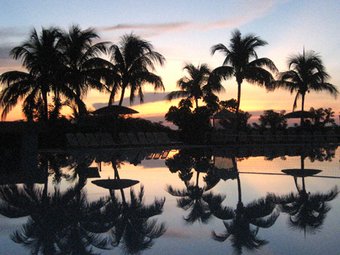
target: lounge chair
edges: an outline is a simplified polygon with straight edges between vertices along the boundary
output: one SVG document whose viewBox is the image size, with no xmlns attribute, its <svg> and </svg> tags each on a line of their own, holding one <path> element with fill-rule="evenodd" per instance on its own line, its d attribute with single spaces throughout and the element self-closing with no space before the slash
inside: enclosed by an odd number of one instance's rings
<svg viewBox="0 0 340 255">
<path fill-rule="evenodd" d="M 67 142 L 70 147 L 79 147 L 79 144 L 76 136 L 74 135 L 76 134 L 71 133 L 67 133 L 66 136 Z"/>
<path fill-rule="evenodd" d="M 145 145 L 150 144 L 148 140 L 146 138 L 145 134 L 142 132 L 138 132 L 137 135 L 138 138 L 140 143 L 141 144 Z"/>
<path fill-rule="evenodd" d="M 288 130 L 287 138 L 287 142 L 292 143 L 296 143 L 297 141 L 297 136 L 295 131 L 293 130 Z"/>
<path fill-rule="evenodd" d="M 141 144 L 134 133 L 128 132 L 130 133 L 127 133 L 128 138 L 131 144 L 134 145 L 139 145 Z"/>
<path fill-rule="evenodd" d="M 170 150 L 167 150 L 163 151 L 160 158 L 162 159 L 166 159 L 168 156 L 170 152 Z"/>
<path fill-rule="evenodd" d="M 257 144 L 262 143 L 263 143 L 263 136 L 257 131 L 252 131 L 250 137 L 251 135 L 251 138 L 252 142 Z"/>
<path fill-rule="evenodd" d="M 101 145 L 104 146 L 108 146 L 108 147 L 116 145 L 116 144 L 113 139 L 112 135 L 110 133 L 104 132 L 106 133 L 101 133 L 100 138 L 101 136 Z"/>
<path fill-rule="evenodd" d="M 326 141 L 329 143 L 336 143 L 338 142 L 338 138 L 335 132 L 333 131 L 335 130 L 331 130 L 327 132 L 326 135 Z"/>
<path fill-rule="evenodd" d="M 313 141 L 316 143 L 324 143 L 325 141 L 325 134 L 324 136 L 323 132 L 319 131 L 315 131 L 313 135 Z"/>
<path fill-rule="evenodd" d="M 276 142 L 275 138 L 276 138 L 271 131 L 267 130 L 266 131 L 265 130 L 263 134 L 264 138 L 263 136 L 265 142 L 269 144 L 274 143 Z"/>
<path fill-rule="evenodd" d="M 238 140 L 239 142 L 244 144 L 249 142 L 248 136 L 249 135 L 245 132 L 242 131 L 238 133 Z"/>
<path fill-rule="evenodd" d="M 221 139 L 222 137 L 220 133 L 221 132 L 213 132 L 211 135 L 211 143 L 214 144 L 219 144 L 221 143 Z"/>
<path fill-rule="evenodd" d="M 231 133 L 227 132 L 229 133 L 224 133 L 223 136 L 223 140 L 224 144 L 235 143 L 237 139 L 237 135 L 233 133 Z"/>
<path fill-rule="evenodd" d="M 161 157 L 162 153 L 161 152 L 157 152 L 153 154 L 153 159 L 159 159 Z"/>
<path fill-rule="evenodd" d="M 284 142 L 285 138 L 284 140 L 284 133 L 281 131 L 276 131 L 275 135 L 276 141 L 276 143 L 280 143 Z"/>
<path fill-rule="evenodd" d="M 145 134 L 146 140 L 147 140 L 149 144 L 154 145 L 158 144 L 158 143 L 153 133 L 150 132 L 146 132 Z"/>
<path fill-rule="evenodd" d="M 130 143 L 130 141 L 126 133 L 119 133 L 118 135 L 119 139 L 119 143 L 122 145 L 129 145 Z"/>
<path fill-rule="evenodd" d="M 96 147 L 100 146 L 100 142 L 99 144 L 94 134 L 92 133 L 85 133 L 85 136 L 87 140 L 89 148 L 90 147 Z"/>
<path fill-rule="evenodd" d="M 82 133 L 76 133 L 76 136 L 80 147 L 89 147 L 89 144 L 86 136 Z"/>
</svg>

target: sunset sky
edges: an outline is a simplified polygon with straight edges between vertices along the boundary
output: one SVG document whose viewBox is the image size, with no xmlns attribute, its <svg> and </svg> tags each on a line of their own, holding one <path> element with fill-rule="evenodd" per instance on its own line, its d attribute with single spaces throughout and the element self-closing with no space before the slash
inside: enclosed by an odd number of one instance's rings
<svg viewBox="0 0 340 255">
<path fill-rule="evenodd" d="M 287 57 L 300 52 L 304 49 L 317 51 L 321 56 L 327 71 L 331 76 L 330 82 L 340 90 L 340 29 L 340 1 L 336 0 L 319 1 L 315 0 L 303 1 L 286 0 L 278 1 L 270 0 L 250 1 L 213 0 L 158 1 L 154 0 L 145 1 L 107 0 L 89 1 L 72 0 L 28 1 L 18 0 L 14 1 L 0 0 L 1 5 L 0 26 L 0 73 L 20 68 L 20 62 L 10 59 L 8 55 L 10 49 L 24 41 L 33 27 L 39 31 L 41 27 L 57 26 L 66 29 L 73 24 L 78 24 L 84 29 L 92 27 L 98 31 L 102 41 L 118 42 L 120 36 L 132 32 L 151 42 L 157 51 L 164 55 L 167 60 L 165 66 L 157 68 L 157 73 L 162 77 L 166 89 L 165 93 L 154 95 L 152 88 L 148 86 L 144 87 L 147 92 L 146 102 L 142 105 L 135 103 L 134 107 L 145 117 L 159 121 L 171 105 L 175 105 L 178 101 L 167 102 L 163 100 L 166 93 L 176 89 L 176 81 L 185 74 L 182 69 L 185 63 L 201 64 L 206 62 L 212 69 L 222 64 L 223 56 L 218 53 L 211 57 L 210 47 L 218 43 L 228 45 L 231 33 L 236 27 L 242 34 L 253 33 L 267 41 L 268 45 L 258 50 L 258 56 L 272 59 L 281 72 L 287 70 Z M 282 90 L 268 93 L 265 89 L 244 83 L 242 92 L 241 109 L 248 111 L 255 116 L 267 109 L 291 111 L 294 98 L 290 93 Z M 340 98 L 335 99 L 329 94 L 312 92 L 306 96 L 305 108 L 316 107 L 332 107 L 338 117 L 340 110 Z M 108 94 L 90 92 L 85 101 L 89 108 L 98 108 L 108 101 Z M 236 97 L 236 83 L 233 78 L 224 82 L 225 92 L 218 95 L 222 101 Z M 8 116 L 8 120 L 18 119 L 22 118 L 19 107 Z"/>
</svg>

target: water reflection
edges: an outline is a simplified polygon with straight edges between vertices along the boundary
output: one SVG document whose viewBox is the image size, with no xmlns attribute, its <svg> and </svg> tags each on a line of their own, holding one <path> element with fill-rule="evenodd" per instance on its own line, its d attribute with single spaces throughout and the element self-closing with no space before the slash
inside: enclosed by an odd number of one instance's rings
<svg viewBox="0 0 340 255">
<path fill-rule="evenodd" d="M 126 254 L 138 254 L 142 251 L 152 247 L 154 239 L 157 239 L 165 233 L 166 228 L 164 223 L 158 223 L 156 219 L 149 219 L 152 217 L 162 213 L 165 199 L 157 199 L 155 198 L 153 203 L 149 205 L 144 205 L 144 188 L 142 185 L 141 187 L 138 193 L 137 193 L 131 188 L 129 192 L 129 201 L 126 197 L 124 189 L 132 186 L 137 183 L 132 180 L 126 179 L 120 179 L 118 169 L 121 162 L 116 158 L 111 160 L 111 161 L 115 176 L 114 182 L 108 182 L 111 186 L 106 186 L 110 194 L 110 202 L 105 207 L 105 213 L 109 218 L 113 225 L 110 231 L 112 239 L 112 244 L 115 248 L 120 245 Z M 117 193 L 119 189 L 120 198 Z"/>
<path fill-rule="evenodd" d="M 281 207 L 282 212 L 289 215 L 289 225 L 294 229 L 303 230 L 305 237 L 307 233 L 316 233 L 316 231 L 321 229 L 327 214 L 331 208 L 328 203 L 336 198 L 338 194 L 338 189 L 336 185 L 328 191 L 323 193 L 320 192 L 314 193 L 307 192 L 306 187 L 306 177 L 315 176 L 323 170 L 315 169 L 305 169 L 305 155 L 301 154 L 300 159 L 301 164 L 300 169 L 285 169 L 281 171 L 293 177 L 297 193 L 290 193 L 286 195 L 275 197 L 276 201 Z M 329 153 L 325 153 L 320 153 L 309 156 L 314 160 L 316 159 L 320 161 L 327 160 L 331 160 L 334 154 Z M 298 179 L 301 178 L 301 185 L 298 184 Z M 317 151 L 321 152 L 321 150 Z"/>
<path fill-rule="evenodd" d="M 325 227 L 327 218 L 340 210 L 339 206 L 335 206 L 335 212 L 331 208 L 332 202 L 337 201 L 338 190 L 336 184 L 337 179 L 324 179 L 324 177 L 333 177 L 319 162 L 330 163 L 339 151 L 336 147 L 319 148 L 285 147 L 270 153 L 268 148 L 220 148 L 181 149 L 169 154 L 165 149 L 140 150 L 93 151 L 66 153 L 39 153 L 36 167 L 26 172 L 22 169 L 2 172 L 0 190 L 0 214 L 8 218 L 3 218 L 0 224 L 6 224 L 12 219 L 22 219 L 20 224 L 11 232 L 11 242 L 19 244 L 33 254 L 137 254 L 145 253 L 157 254 L 171 243 L 171 234 L 176 231 L 190 233 L 186 238 L 179 238 L 175 241 L 181 244 L 181 251 L 187 254 L 185 245 L 198 239 L 197 250 L 204 250 L 203 242 L 222 254 L 232 249 L 237 255 L 258 249 L 263 253 L 268 247 L 277 253 L 277 241 L 271 233 L 275 231 L 285 234 L 294 233 L 296 229 L 306 234 L 311 232 L 320 239 L 325 236 L 320 227 Z M 265 166 L 271 161 L 275 163 L 261 172 L 249 169 L 253 162 L 260 162 L 257 166 Z M 261 192 L 257 193 L 256 187 L 249 188 L 250 184 L 259 185 L 260 178 L 268 178 L 268 186 L 261 186 Z M 156 172 L 159 179 L 150 187 L 147 181 Z M 164 161 L 157 160 L 160 156 L 149 155 L 172 155 Z M 94 185 L 97 181 L 107 184 L 104 189 Z M 157 169 L 150 173 L 146 166 L 157 165 Z M 280 222 L 279 217 L 288 218 L 288 224 Z M 112 179 L 99 178 L 109 172 Z M 279 189 L 269 183 L 273 180 L 277 181 Z M 223 246 L 216 245 L 216 241 L 225 242 Z M 322 192 L 316 190 L 328 184 Z M 155 194 L 145 192 L 152 190 L 157 193 L 158 199 Z M 277 164 L 275 172 L 269 168 Z M 173 202 L 168 198 L 173 196 L 177 199 Z M 285 245 L 290 241 L 279 239 Z M 317 165 L 317 169 L 311 169 L 310 165 Z M 265 158 L 253 157 L 254 153 Z M 95 181 L 88 181 L 95 176 Z M 198 227 L 203 231 L 196 232 Z M 180 215 L 184 212 L 184 220 Z"/>
<path fill-rule="evenodd" d="M 25 185 L 21 187 L 18 185 L 8 185 L 0 187 L 0 194 L 1 200 L 0 209 L 0 213 L 10 218 L 15 218 L 28 216 L 27 222 L 19 229 L 14 232 L 11 237 L 14 242 L 21 244 L 28 248 L 32 254 L 92 254 L 92 247 L 105 248 L 109 245 L 107 238 L 101 236 L 101 233 L 107 232 L 109 225 L 102 219 L 100 209 L 105 203 L 104 198 L 93 203 L 89 203 L 86 198 L 86 194 L 82 191 L 83 183 L 78 183 L 73 187 L 62 192 L 56 187 L 52 195 L 47 193 L 45 188 L 41 188 L 36 185 Z"/>
<path fill-rule="evenodd" d="M 226 206 L 215 211 L 215 216 L 223 220 L 223 223 L 225 227 L 225 232 L 221 234 L 217 234 L 214 230 L 212 234 L 213 239 L 220 242 L 230 239 L 232 245 L 236 254 L 242 254 L 243 247 L 249 250 L 257 249 L 266 244 L 266 240 L 262 239 L 257 236 L 260 228 L 270 228 L 276 221 L 279 215 L 279 211 L 276 207 L 272 195 L 268 195 L 264 198 L 260 198 L 246 205 L 243 204 L 242 199 L 241 177 L 238 171 L 236 158 L 232 158 L 234 173 L 236 177 L 238 190 L 238 201 L 235 209 L 228 206 Z"/>
<path fill-rule="evenodd" d="M 225 198 L 225 196 L 219 195 L 215 195 L 211 192 L 207 192 L 211 189 L 218 183 L 220 179 L 216 174 L 214 165 L 211 159 L 212 155 L 201 149 L 194 150 L 182 150 L 178 153 L 174 155 L 174 157 L 166 160 L 166 164 L 171 172 L 174 173 L 178 172 L 179 177 L 185 184 L 185 189 L 175 189 L 172 185 L 168 185 L 167 188 L 168 193 L 179 198 L 177 200 L 177 206 L 189 212 L 187 216 L 183 219 L 188 223 L 192 224 L 197 221 L 206 224 L 217 206 L 218 208 Z M 200 174 L 204 174 L 203 180 L 204 182 L 204 186 L 200 187 L 199 182 Z M 190 182 L 195 172 L 196 173 L 195 182 Z"/>
</svg>

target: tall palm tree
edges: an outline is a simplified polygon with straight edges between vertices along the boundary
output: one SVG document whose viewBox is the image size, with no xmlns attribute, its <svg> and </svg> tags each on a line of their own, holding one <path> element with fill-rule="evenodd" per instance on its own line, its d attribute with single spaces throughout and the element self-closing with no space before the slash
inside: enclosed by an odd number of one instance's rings
<svg viewBox="0 0 340 255">
<path fill-rule="evenodd" d="M 273 75 L 268 71 L 276 72 L 277 69 L 273 61 L 268 58 L 258 58 L 256 51 L 257 48 L 265 45 L 268 43 L 259 37 L 253 34 L 249 34 L 242 36 L 240 30 L 235 30 L 232 34 L 232 38 L 230 39 L 230 43 L 228 47 L 223 44 L 214 45 L 211 49 L 212 55 L 217 51 L 221 52 L 226 56 L 222 66 L 216 69 L 216 72 L 223 74 L 225 78 L 235 76 L 237 82 L 238 88 L 237 104 L 236 113 L 240 112 L 239 111 L 241 100 L 241 86 L 244 80 L 251 83 L 267 87 L 273 80 Z M 265 69 L 266 67 L 269 71 Z"/>
<path fill-rule="evenodd" d="M 312 90 L 319 92 L 320 91 L 328 91 L 331 95 L 336 96 L 338 92 L 337 88 L 332 84 L 326 82 L 329 77 L 328 73 L 325 71 L 325 67 L 319 55 L 313 51 L 307 51 L 303 50 L 303 53 L 291 56 L 288 61 L 289 71 L 281 72 L 279 75 L 279 79 L 273 83 L 273 88 L 281 87 L 289 90 L 291 93 L 296 92 L 293 107 L 293 112 L 297 106 L 297 101 L 301 96 L 301 110 L 304 111 L 305 97 L 306 93 Z"/>
<path fill-rule="evenodd" d="M 198 105 L 198 100 L 205 97 L 213 95 L 213 92 L 219 92 L 224 89 L 220 82 L 220 77 L 215 72 L 211 71 L 207 64 L 202 64 L 197 66 L 197 67 L 192 64 L 186 64 L 183 70 L 187 71 L 189 76 L 185 76 L 177 81 L 177 85 L 181 90 L 171 92 L 167 95 L 167 99 L 170 100 L 177 98 L 187 97 L 189 99 L 193 100 L 197 109 Z"/>
<path fill-rule="evenodd" d="M 126 89 L 130 88 L 130 104 L 134 101 L 136 95 L 138 95 L 142 103 L 143 101 L 143 90 L 142 88 L 145 83 L 153 84 L 155 90 L 164 90 L 164 86 L 161 77 L 152 72 L 155 70 L 155 64 L 163 65 L 165 58 L 159 53 L 155 51 L 151 43 L 148 42 L 133 34 L 129 34 L 123 36 L 118 44 L 114 44 L 108 49 L 111 54 L 111 60 L 112 64 L 111 69 L 111 78 L 107 80 L 111 88 L 111 92 L 108 105 L 112 105 L 116 94 L 120 89 L 121 93 L 119 103 L 120 107 L 122 105 Z"/>
<path fill-rule="evenodd" d="M 109 63 L 105 60 L 99 57 L 100 54 L 106 52 L 106 42 L 93 43 L 99 37 L 94 29 L 90 28 L 83 30 L 78 26 L 71 26 L 68 32 L 63 32 L 61 40 L 61 45 L 63 52 L 63 63 L 65 68 L 63 76 L 63 81 L 68 87 L 70 89 L 68 97 L 74 100 L 77 106 L 79 115 L 82 116 L 87 112 L 86 107 L 82 99 L 84 98 L 91 87 L 102 91 L 105 87 L 101 82 L 101 79 L 104 75 Z"/>
<path fill-rule="evenodd" d="M 41 115 L 44 120 L 48 120 L 48 93 L 53 92 L 55 96 L 58 96 L 58 75 L 60 68 L 61 54 L 59 42 L 60 34 L 59 29 L 52 27 L 48 29 L 43 28 L 39 35 L 35 29 L 30 33 L 30 38 L 19 46 L 12 49 L 10 55 L 15 59 L 21 59 L 23 67 L 28 71 L 11 71 L 4 73 L 0 76 L 0 80 L 5 86 L 0 94 L 0 107 L 3 108 L 2 115 L 3 120 L 12 108 L 17 105 L 20 100 L 23 100 L 23 104 L 24 112 L 32 113 L 39 101 L 42 103 L 42 110 Z M 31 113 L 29 116 L 33 116 Z"/>
</svg>

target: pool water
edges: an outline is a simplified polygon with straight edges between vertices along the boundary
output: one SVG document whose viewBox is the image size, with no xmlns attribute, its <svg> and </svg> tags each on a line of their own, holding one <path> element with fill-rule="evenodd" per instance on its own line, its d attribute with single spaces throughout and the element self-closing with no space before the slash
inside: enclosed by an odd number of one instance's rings
<svg viewBox="0 0 340 255">
<path fill-rule="evenodd" d="M 340 199 L 338 185 L 340 181 L 340 148 L 336 146 L 309 148 L 287 147 L 283 150 L 271 148 L 262 148 L 259 154 L 248 148 L 182 148 L 132 149 L 91 151 L 39 152 L 34 163 L 11 163 L 12 171 L 1 169 L 2 175 L 0 189 L 0 254 L 202 254 L 321 254 L 334 255 L 339 254 L 340 226 Z"/>
</svg>

